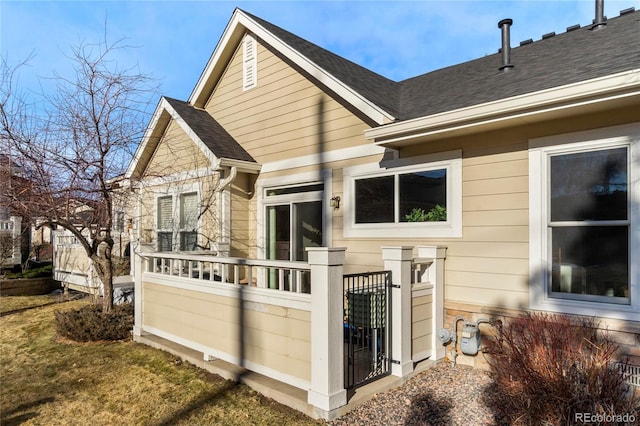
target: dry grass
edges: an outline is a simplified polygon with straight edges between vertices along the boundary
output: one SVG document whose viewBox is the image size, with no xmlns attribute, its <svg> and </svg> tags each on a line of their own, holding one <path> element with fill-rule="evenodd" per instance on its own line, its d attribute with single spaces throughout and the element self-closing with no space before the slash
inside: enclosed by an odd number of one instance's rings
<svg viewBox="0 0 640 426">
<path fill-rule="evenodd" d="M 8 426 L 20 424 L 75 425 L 192 425 L 196 424 L 237 425 L 254 424 L 277 425 L 290 425 L 319 424 L 308 417 L 266 398 L 247 387 L 230 382 L 183 362 L 169 354 L 131 341 L 104 343 L 76 344 L 55 338 L 54 310 L 77 308 L 89 301 L 85 300 L 39 307 L 2 316 L 0 322 L 0 424 Z M 0 297 L 1 306 L 16 306 L 24 302 L 36 304 L 37 295 L 30 300 L 15 300 L 11 297 Z"/>
<path fill-rule="evenodd" d="M 0 313 L 4 314 L 18 310 L 22 310 L 45 305 L 50 304 L 55 301 L 50 295 L 42 295 L 40 296 L 6 296 L 0 297 Z"/>
</svg>

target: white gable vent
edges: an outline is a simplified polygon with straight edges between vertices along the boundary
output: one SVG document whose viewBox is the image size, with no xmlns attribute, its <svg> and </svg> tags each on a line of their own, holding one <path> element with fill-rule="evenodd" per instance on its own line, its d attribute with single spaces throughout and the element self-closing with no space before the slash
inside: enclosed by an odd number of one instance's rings
<svg viewBox="0 0 640 426">
<path fill-rule="evenodd" d="M 248 90 L 257 86 L 257 43 L 255 37 L 248 33 L 243 40 L 243 89 Z"/>
</svg>

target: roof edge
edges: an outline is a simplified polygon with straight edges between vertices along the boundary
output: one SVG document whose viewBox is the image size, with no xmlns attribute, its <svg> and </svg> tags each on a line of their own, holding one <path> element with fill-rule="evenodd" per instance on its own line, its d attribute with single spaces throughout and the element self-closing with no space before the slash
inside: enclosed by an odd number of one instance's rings
<svg viewBox="0 0 640 426">
<path fill-rule="evenodd" d="M 291 47 L 253 19 L 246 13 L 240 9 L 236 8 L 203 72 L 189 98 L 189 103 L 196 106 L 203 106 L 210 95 L 207 89 L 211 88 L 210 83 L 211 78 L 218 78 L 226 64 L 225 60 L 229 58 L 246 29 L 255 34 L 306 72 L 333 91 L 358 110 L 378 124 L 382 125 L 396 119 L 394 115 L 386 111 L 356 91 L 312 61 Z"/>
<path fill-rule="evenodd" d="M 392 146 L 411 144 L 412 140 L 451 132 L 457 130 L 468 129 L 492 123 L 501 122 L 574 106 L 617 98 L 640 95 L 640 68 L 616 74 L 503 99 L 390 124 L 364 131 L 365 139 L 374 140 L 377 145 Z"/>
</svg>

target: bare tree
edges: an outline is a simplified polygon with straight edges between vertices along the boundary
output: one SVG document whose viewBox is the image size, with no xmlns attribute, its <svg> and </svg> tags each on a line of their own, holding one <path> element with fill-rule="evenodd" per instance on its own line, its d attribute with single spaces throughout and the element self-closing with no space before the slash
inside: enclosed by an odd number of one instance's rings
<svg viewBox="0 0 640 426">
<path fill-rule="evenodd" d="M 132 147 L 139 141 L 148 120 L 149 100 L 155 92 L 152 78 L 135 68 L 123 68 L 115 59 L 116 54 L 127 47 L 120 41 L 113 43 L 104 41 L 97 44 L 82 44 L 72 48 L 71 60 L 75 68 L 72 78 L 54 74 L 57 89 L 51 94 L 27 97 L 15 91 L 17 66 L 12 68 L 3 59 L 0 95 L 0 136 L 8 145 L 8 154 L 20 161 L 25 171 L 22 187 L 12 187 L 8 195 L 14 209 L 31 223 L 35 224 L 61 227 L 71 232 L 82 246 L 104 288 L 103 311 L 108 312 L 112 309 L 113 291 L 112 227 L 113 221 L 114 182 L 124 171 L 131 157 Z"/>
</svg>

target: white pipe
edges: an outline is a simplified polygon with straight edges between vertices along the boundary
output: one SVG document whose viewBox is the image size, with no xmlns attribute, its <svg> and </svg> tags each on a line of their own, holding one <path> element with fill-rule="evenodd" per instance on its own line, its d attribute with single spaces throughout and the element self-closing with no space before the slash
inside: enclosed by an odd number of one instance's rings
<svg viewBox="0 0 640 426">
<path fill-rule="evenodd" d="M 215 189 L 216 198 L 216 202 L 218 206 L 217 225 L 217 232 L 216 239 L 218 243 L 223 243 L 230 239 L 230 235 L 223 235 L 224 228 L 223 227 L 223 223 L 229 219 L 224 213 L 225 207 L 227 207 L 223 202 L 224 200 L 222 196 L 223 191 L 233 183 L 237 176 L 237 168 L 234 165 L 230 168 L 230 172 L 229 176 L 219 181 Z"/>
</svg>

